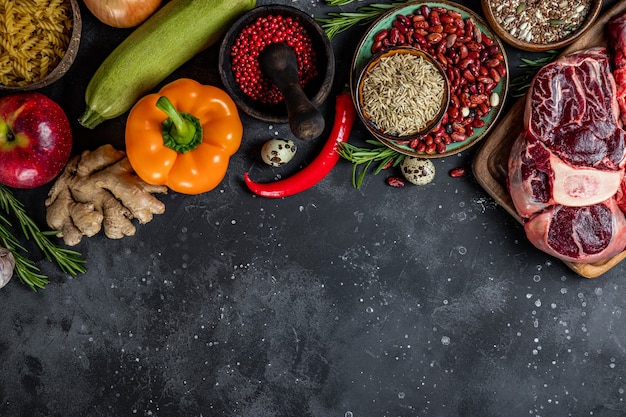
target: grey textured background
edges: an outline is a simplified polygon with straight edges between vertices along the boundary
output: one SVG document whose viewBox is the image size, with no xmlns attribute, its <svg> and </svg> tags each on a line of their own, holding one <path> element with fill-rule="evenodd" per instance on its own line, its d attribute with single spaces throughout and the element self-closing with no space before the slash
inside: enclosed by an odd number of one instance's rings
<svg viewBox="0 0 626 417">
<path fill-rule="evenodd" d="M 469 169 L 476 149 L 436 161 L 436 180 L 425 187 L 390 188 L 383 183 L 387 174 L 369 175 L 360 191 L 350 185 L 350 164 L 343 160 L 317 187 L 287 199 L 271 200 L 252 196 L 241 180 L 246 170 L 259 179 L 290 175 L 314 156 L 321 143 L 302 145 L 296 162 L 275 171 L 261 164 L 257 153 L 262 143 L 272 137 L 289 137 L 288 126 L 257 122 L 242 114 L 246 129 L 243 143 L 222 184 L 212 192 L 193 197 L 171 193 L 162 197 L 167 211 L 139 229 L 135 237 L 114 241 L 98 236 L 85 240 L 77 247 L 87 259 L 87 273 L 73 280 L 42 259 L 37 263 L 52 280 L 46 289 L 35 294 L 16 280 L 0 291 L 0 417 L 63 417 L 145 416 L 158 417 L 364 417 L 427 416 L 500 417 L 625 416 L 626 292 L 623 263 L 595 281 L 581 278 L 560 262 L 537 251 L 526 240 L 521 227 L 487 195 L 471 175 L 453 179 L 446 172 L 461 165 Z M 105 27 L 94 20 L 83 6 L 84 34 L 78 59 L 67 76 L 45 91 L 61 103 L 73 122 L 84 110 L 83 91 L 96 66 L 128 32 Z M 123 117 L 90 132 L 75 125 L 76 152 L 107 142 L 123 145 Z M 217 83 L 217 46 L 199 55 L 171 77 L 190 76 L 206 83 Z M 353 48 L 365 27 L 357 27 L 333 40 L 338 62 L 337 92 L 345 82 Z M 46 189 L 18 192 L 36 218 L 43 222 Z M 318 0 L 272 2 L 293 5 L 321 17 L 330 9 Z M 519 51 L 508 51 L 513 75 L 519 72 Z M 357 144 L 368 136 L 358 123 L 350 140 Z M 328 118 L 333 118 L 332 100 L 323 108 Z M 366 2 L 356 2 L 342 10 L 353 10 Z"/>
</svg>

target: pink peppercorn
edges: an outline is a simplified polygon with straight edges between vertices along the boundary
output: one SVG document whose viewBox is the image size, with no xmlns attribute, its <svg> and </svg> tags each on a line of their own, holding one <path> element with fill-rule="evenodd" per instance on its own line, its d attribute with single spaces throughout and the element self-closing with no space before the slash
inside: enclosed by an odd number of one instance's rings
<svg viewBox="0 0 626 417">
<path fill-rule="evenodd" d="M 274 84 L 263 75 L 259 67 L 258 58 L 259 54 L 265 46 L 271 43 L 285 42 L 294 49 L 298 64 L 298 74 L 302 88 L 312 79 L 318 75 L 316 64 L 316 56 L 312 41 L 305 29 L 298 20 L 280 15 L 269 15 L 259 18 L 242 30 L 237 37 L 231 49 L 232 67 L 235 80 L 243 92 L 252 99 L 262 103 L 277 104 L 284 100 L 282 94 Z"/>
</svg>

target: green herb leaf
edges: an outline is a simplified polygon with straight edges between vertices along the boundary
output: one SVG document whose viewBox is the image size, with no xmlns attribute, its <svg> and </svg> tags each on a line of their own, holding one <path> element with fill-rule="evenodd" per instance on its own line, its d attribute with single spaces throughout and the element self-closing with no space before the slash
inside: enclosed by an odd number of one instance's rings
<svg viewBox="0 0 626 417">
<path fill-rule="evenodd" d="M 532 82 L 534 77 L 540 68 L 553 61 L 559 56 L 560 52 L 561 51 L 555 50 L 546 51 L 547 55 L 534 60 L 526 58 L 520 58 L 521 62 L 518 67 L 527 69 L 523 74 L 519 75 L 511 80 L 509 85 L 510 91 L 510 95 L 513 97 L 520 97 L 525 95 Z"/>
<path fill-rule="evenodd" d="M 353 2 L 355 0 L 326 0 L 326 4 L 329 6 L 339 6 L 346 5 Z"/>
<path fill-rule="evenodd" d="M 27 213 L 23 205 L 11 192 L 7 187 L 0 185 L 0 207 L 5 213 L 10 214 L 17 219 L 23 234 L 28 239 L 32 239 L 42 251 L 48 260 L 56 262 L 61 270 L 73 276 L 85 272 L 84 265 L 85 261 L 79 252 L 61 247 L 52 242 L 48 236 L 55 235 L 56 231 L 42 231 Z M 13 254 L 16 261 L 15 272 L 19 279 L 35 291 L 39 288 L 44 288 L 48 281 L 47 277 L 43 275 L 33 261 L 21 254 L 27 251 L 17 238 L 8 228 L 12 225 L 7 218 L 0 214 L 0 241 Z"/>
<path fill-rule="evenodd" d="M 374 163 L 379 163 L 373 172 L 375 176 L 384 169 L 391 166 L 397 166 L 403 159 L 404 155 L 386 146 L 380 141 L 370 139 L 365 142 L 375 147 L 373 148 L 361 148 L 345 142 L 339 143 L 338 152 L 341 157 L 353 163 L 352 172 L 352 183 L 353 187 L 358 189 L 362 186 L 365 176 Z"/>
<path fill-rule="evenodd" d="M 327 18 L 317 18 L 316 20 L 320 23 L 328 38 L 332 40 L 334 36 L 356 25 L 363 25 L 371 22 L 388 10 L 403 4 L 406 2 L 395 2 L 390 4 L 380 4 L 376 3 L 366 6 L 359 7 L 355 12 L 330 12 Z M 344 5 L 349 3 L 353 0 L 327 0 L 327 4 L 332 5 Z"/>
</svg>

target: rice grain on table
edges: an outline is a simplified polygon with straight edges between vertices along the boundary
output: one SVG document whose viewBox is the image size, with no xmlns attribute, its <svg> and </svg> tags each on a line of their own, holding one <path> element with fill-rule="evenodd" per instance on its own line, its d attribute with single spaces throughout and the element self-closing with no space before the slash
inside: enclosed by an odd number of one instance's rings
<svg viewBox="0 0 626 417">
<path fill-rule="evenodd" d="M 363 110 L 366 116 L 383 132 L 397 136 L 405 136 L 416 132 L 424 128 L 436 115 L 440 109 L 445 89 L 445 81 L 443 77 L 433 64 L 423 57 L 410 54 L 395 54 L 380 59 L 378 63 L 370 69 L 364 80 L 363 87 Z"/>
</svg>

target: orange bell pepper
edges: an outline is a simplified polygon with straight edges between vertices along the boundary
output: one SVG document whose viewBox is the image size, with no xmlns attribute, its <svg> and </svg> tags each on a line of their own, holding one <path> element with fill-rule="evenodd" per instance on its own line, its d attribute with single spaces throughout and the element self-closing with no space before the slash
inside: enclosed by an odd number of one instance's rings
<svg viewBox="0 0 626 417">
<path fill-rule="evenodd" d="M 219 88 L 201 84 L 191 79 L 183 78 L 167 84 L 157 93 L 148 95 L 139 100 L 131 110 L 127 120 L 125 134 L 126 150 L 128 158 L 137 175 L 145 182 L 155 185 L 165 185 L 174 191 L 186 194 L 198 194 L 212 190 L 222 181 L 226 174 L 230 158 L 238 149 L 242 141 L 243 127 L 235 103 L 228 94 Z"/>
</svg>

